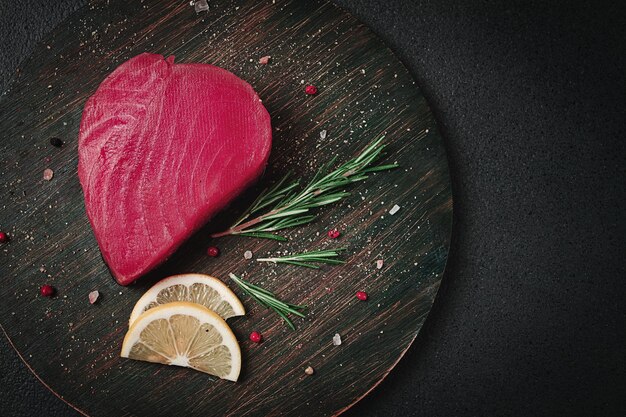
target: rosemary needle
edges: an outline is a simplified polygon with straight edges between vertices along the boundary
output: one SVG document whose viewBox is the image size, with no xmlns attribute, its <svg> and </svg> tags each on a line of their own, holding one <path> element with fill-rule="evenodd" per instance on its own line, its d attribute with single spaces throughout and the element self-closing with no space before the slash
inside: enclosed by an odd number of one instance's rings
<svg viewBox="0 0 626 417">
<path fill-rule="evenodd" d="M 384 136 L 369 144 L 359 155 L 346 162 L 332 171 L 331 167 L 335 162 L 335 157 L 328 163 L 321 166 L 310 182 L 303 188 L 299 190 L 300 180 L 290 180 L 291 176 L 289 173 L 273 186 L 263 191 L 239 219 L 228 230 L 210 235 L 214 238 L 229 235 L 235 235 L 286 241 L 287 239 L 274 233 L 281 230 L 306 224 L 315 219 L 315 215 L 311 214 L 311 209 L 334 203 L 349 195 L 344 189 L 347 185 L 367 179 L 369 173 L 388 170 L 396 168 L 398 164 L 374 165 L 381 157 L 386 145 L 382 143 Z"/>
<path fill-rule="evenodd" d="M 274 311 L 281 317 L 292 330 L 295 330 L 295 326 L 288 316 L 290 314 L 303 318 L 305 317 L 304 311 L 306 310 L 306 306 L 297 305 L 286 303 L 276 298 L 274 294 L 267 290 L 244 280 L 238 277 L 234 274 L 230 272 L 229 277 L 243 290 L 261 305 Z"/>
<path fill-rule="evenodd" d="M 282 263 L 295 265 L 310 268 L 317 269 L 320 267 L 313 263 L 336 264 L 343 264 L 346 262 L 335 258 L 339 256 L 341 251 L 345 251 L 346 248 L 335 249 L 319 250 L 294 254 L 286 256 L 269 258 L 258 258 L 257 261 L 262 262 Z"/>
</svg>

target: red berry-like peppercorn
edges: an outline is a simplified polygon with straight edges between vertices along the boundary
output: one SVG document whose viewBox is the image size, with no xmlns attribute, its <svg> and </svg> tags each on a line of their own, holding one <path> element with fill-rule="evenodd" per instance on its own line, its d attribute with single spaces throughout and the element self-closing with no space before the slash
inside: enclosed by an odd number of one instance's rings
<svg viewBox="0 0 626 417">
<path fill-rule="evenodd" d="M 316 86 L 312 85 L 307 85 L 305 88 L 305 90 L 306 94 L 310 95 L 314 95 L 317 94 L 318 90 Z"/>
<path fill-rule="evenodd" d="M 219 248 L 215 246 L 212 246 L 207 249 L 207 255 L 211 257 L 218 257 L 220 253 L 220 252 Z"/>
<path fill-rule="evenodd" d="M 9 241 L 9 236 L 4 232 L 0 232 L 0 243 L 5 243 Z"/>
<path fill-rule="evenodd" d="M 40 292 L 42 296 L 47 297 L 52 297 L 55 293 L 55 288 L 49 285 L 44 285 L 40 288 Z"/>
<path fill-rule="evenodd" d="M 336 229 L 332 229 L 334 230 L 329 230 L 327 233 L 328 237 L 332 239 L 336 239 L 340 237 L 341 233 Z"/>
<path fill-rule="evenodd" d="M 361 301 L 366 301 L 368 298 L 368 296 L 366 292 L 362 291 L 358 291 L 356 294 L 356 297 Z"/>
<path fill-rule="evenodd" d="M 261 334 L 258 332 L 255 331 L 251 333 L 249 337 L 251 341 L 255 343 L 259 343 L 261 342 L 263 338 Z"/>
</svg>

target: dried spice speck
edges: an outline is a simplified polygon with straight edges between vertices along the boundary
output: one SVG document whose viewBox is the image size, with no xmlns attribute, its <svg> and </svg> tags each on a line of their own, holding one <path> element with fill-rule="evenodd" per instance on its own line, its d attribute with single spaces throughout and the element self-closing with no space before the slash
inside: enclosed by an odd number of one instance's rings
<svg viewBox="0 0 626 417">
<path fill-rule="evenodd" d="M 333 337 L 332 341 L 334 346 L 338 346 L 342 344 L 341 336 L 337 333 L 336 333 Z"/>
<path fill-rule="evenodd" d="M 93 304 L 98 300 L 99 296 L 99 291 L 95 290 L 91 292 L 90 292 L 88 296 L 90 304 Z"/>
<path fill-rule="evenodd" d="M 50 137 L 50 144 L 55 147 L 60 148 L 64 145 L 64 143 L 60 138 L 56 137 L 52 137 L 51 139 Z"/>
<path fill-rule="evenodd" d="M 49 168 L 48 168 L 44 170 L 43 174 L 43 178 L 45 181 L 49 181 L 53 178 L 54 174 L 53 170 Z"/>
<path fill-rule="evenodd" d="M 244 252 L 244 258 L 247 259 L 251 259 L 253 257 L 253 253 L 249 250 L 248 250 Z"/>
<path fill-rule="evenodd" d="M 332 229 L 327 232 L 327 236 L 332 239 L 336 239 L 340 237 L 341 235 L 341 233 L 336 229 Z"/>
<path fill-rule="evenodd" d="M 313 375 L 315 372 L 314 368 L 313 368 L 310 366 L 309 366 L 304 370 L 305 374 L 309 375 Z"/>
<path fill-rule="evenodd" d="M 40 287 L 40 294 L 45 297 L 52 297 L 56 292 L 55 288 L 47 284 Z"/>
<path fill-rule="evenodd" d="M 269 62 L 271 58 L 270 56 L 264 56 L 259 59 L 259 64 L 263 65 L 267 65 Z"/>
<path fill-rule="evenodd" d="M 256 343 L 260 343 L 263 341 L 263 337 L 262 334 L 256 331 L 254 331 L 250 334 L 249 338 L 252 342 Z"/>
<path fill-rule="evenodd" d="M 220 254 L 220 250 L 218 247 L 214 246 L 209 246 L 211 247 L 207 248 L 207 255 L 211 257 L 218 257 Z"/>
</svg>

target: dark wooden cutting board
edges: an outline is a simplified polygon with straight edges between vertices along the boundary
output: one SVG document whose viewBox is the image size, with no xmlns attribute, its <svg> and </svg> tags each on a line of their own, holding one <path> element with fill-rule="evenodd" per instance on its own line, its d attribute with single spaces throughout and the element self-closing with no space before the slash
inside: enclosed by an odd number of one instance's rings
<svg viewBox="0 0 626 417">
<path fill-rule="evenodd" d="M 403 65 L 373 33 L 347 13 L 324 1 L 250 1 L 212 0 L 210 11 L 197 15 L 187 1 L 139 1 L 113 0 L 94 4 L 77 12 L 39 46 L 0 100 L 0 229 L 10 233 L 11 242 L 0 246 L 0 324 L 27 366 L 56 394 L 83 413 L 94 416 L 251 415 L 325 416 L 342 412 L 377 385 L 398 362 L 415 337 L 431 308 L 446 263 L 451 225 L 452 200 L 445 151 L 428 103 Z M 83 105 L 107 74 L 123 61 L 145 51 L 176 56 L 177 62 L 208 62 L 230 70 L 252 84 L 271 114 L 274 128 L 274 147 L 267 172 L 259 185 L 187 242 L 163 267 L 130 287 L 116 285 L 102 260 L 87 219 L 77 175 L 77 136 Z M 229 321 L 241 344 L 244 368 L 239 383 L 225 382 L 191 370 L 120 359 L 119 353 L 131 308 L 144 291 L 161 277 L 182 272 L 208 273 L 221 278 L 238 293 L 250 314 Z M 249 197 L 289 169 L 306 180 L 319 165 L 336 156 L 344 162 L 383 133 L 389 144 L 388 161 L 397 161 L 402 168 L 376 175 L 351 189 L 353 195 L 338 204 L 320 210 L 316 223 L 286 232 L 289 243 L 233 237 L 210 241 L 208 232 L 224 228 Z M 240 292 L 226 277 L 232 271 L 275 292 L 283 300 L 310 306 L 308 318 L 294 320 L 298 330 L 290 331 L 273 312 L 263 309 Z M 260 264 L 242 257 L 246 249 L 260 255 L 342 246 L 347 247 L 346 265 L 313 271 L 291 266 Z M 40 285 L 49 283 L 59 290 L 53 299 L 39 296 Z M 254 345 L 246 337 L 252 329 L 264 333 L 265 343 Z M 208 258 L 204 251 L 215 243 L 224 253 L 218 259 Z M 343 232 L 339 241 L 328 241 L 324 232 L 335 227 Z M 304 94 L 304 84 L 317 84 L 320 93 L 312 97 Z M 90 306 L 88 292 L 99 289 L 102 299 Z M 61 137 L 66 145 L 60 149 L 50 146 L 49 137 Z M 359 302 L 354 295 L 358 289 L 369 292 L 369 302 Z M 48 182 L 42 179 L 44 168 L 54 169 L 54 178 Z M 340 333 L 344 343 L 333 347 L 333 334 Z M 259 57 L 271 55 L 270 65 L 258 65 Z M 303 371 L 309 364 L 317 371 L 310 377 Z M 393 216 L 388 211 L 396 204 L 402 208 Z M 376 259 L 384 259 L 384 268 L 376 269 Z"/>
</svg>

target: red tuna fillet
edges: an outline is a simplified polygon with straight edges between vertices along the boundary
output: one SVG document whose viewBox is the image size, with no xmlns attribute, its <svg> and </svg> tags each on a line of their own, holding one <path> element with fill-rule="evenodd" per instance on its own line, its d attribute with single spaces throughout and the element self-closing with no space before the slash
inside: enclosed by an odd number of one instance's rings
<svg viewBox="0 0 626 417">
<path fill-rule="evenodd" d="M 260 176 L 265 167 L 271 148 L 270 116 L 250 85 L 228 71 L 207 64 L 174 64 L 174 56 L 165 60 L 163 56 L 145 53 L 131 59 L 121 65 L 103 81 L 93 96 L 87 101 L 80 126 L 78 175 L 84 192 L 86 210 L 104 259 L 119 285 L 127 285 L 160 264 L 178 248 L 185 240 Z"/>
</svg>

